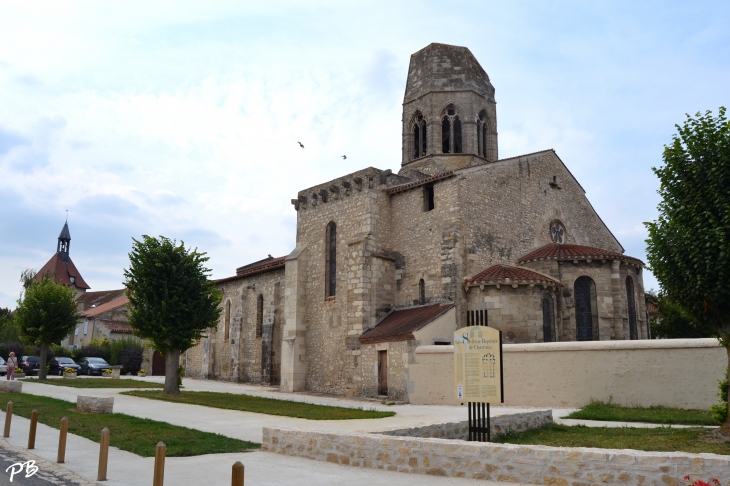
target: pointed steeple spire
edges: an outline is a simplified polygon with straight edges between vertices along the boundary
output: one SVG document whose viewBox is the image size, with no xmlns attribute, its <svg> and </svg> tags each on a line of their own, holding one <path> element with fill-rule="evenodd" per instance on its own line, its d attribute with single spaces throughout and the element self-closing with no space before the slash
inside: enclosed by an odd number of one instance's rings
<svg viewBox="0 0 730 486">
<path fill-rule="evenodd" d="M 63 261 L 66 262 L 68 259 L 71 238 L 70 233 L 67 222 L 66 222 L 58 238 L 57 253 L 59 253 Z"/>
</svg>

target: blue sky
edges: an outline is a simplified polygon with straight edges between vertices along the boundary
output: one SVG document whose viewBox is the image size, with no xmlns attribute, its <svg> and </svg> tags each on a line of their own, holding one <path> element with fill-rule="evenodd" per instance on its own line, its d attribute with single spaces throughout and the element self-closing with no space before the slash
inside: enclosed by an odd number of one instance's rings
<svg viewBox="0 0 730 486">
<path fill-rule="evenodd" d="M 14 307 L 19 291 L 19 274 L 25 268 L 40 268 L 52 255 L 68 209 L 72 258 L 93 290 L 120 288 L 132 237 L 163 234 L 208 252 L 214 278 L 233 275 L 236 267 L 268 255 L 286 255 L 294 245 L 296 214 L 289 201 L 301 189 L 367 166 L 399 170 L 401 106 L 410 54 L 435 41 L 469 47 L 488 73 L 496 90 L 500 158 L 553 147 L 587 191 L 587 196 L 630 255 L 644 259 L 646 232 L 642 223 L 656 218 L 657 181 L 650 168 L 661 163 L 662 150 L 685 115 L 728 105 L 730 75 L 730 2 L 358 2 L 325 1 L 293 2 L 0 2 L 0 306 Z M 657 288 L 654 277 L 645 273 L 646 288 Z"/>
</svg>

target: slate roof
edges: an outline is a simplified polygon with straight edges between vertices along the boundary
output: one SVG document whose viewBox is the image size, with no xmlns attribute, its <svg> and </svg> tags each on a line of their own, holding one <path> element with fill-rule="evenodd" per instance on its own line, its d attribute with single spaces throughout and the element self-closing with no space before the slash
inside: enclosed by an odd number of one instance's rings
<svg viewBox="0 0 730 486">
<path fill-rule="evenodd" d="M 81 313 L 83 317 L 94 317 L 116 308 L 123 306 L 125 306 L 130 302 L 126 295 L 123 296 L 115 299 L 108 302 L 97 307 L 91 308 L 86 310 Z"/>
<path fill-rule="evenodd" d="M 470 279 L 465 279 L 465 284 L 516 284 L 544 284 L 562 286 L 558 281 L 548 276 L 523 268 L 498 264 L 487 268 Z"/>
<path fill-rule="evenodd" d="M 216 280 L 215 283 L 223 283 L 236 280 L 254 275 L 284 268 L 286 256 L 276 258 L 272 257 L 255 262 L 251 264 L 240 267 L 237 270 L 237 274 L 234 276 Z"/>
<path fill-rule="evenodd" d="M 518 261 L 518 263 L 551 259 L 560 260 L 579 260 L 592 259 L 621 260 L 643 266 L 643 261 L 617 252 L 593 247 L 571 244 L 564 244 L 550 243 L 521 257 Z"/>
<path fill-rule="evenodd" d="M 133 329 L 128 323 L 123 321 L 103 320 L 98 319 L 96 322 L 101 324 L 108 328 L 111 332 L 126 333 L 133 333 Z"/>
<path fill-rule="evenodd" d="M 424 327 L 454 307 L 454 304 L 446 305 L 437 304 L 394 311 L 390 314 L 374 328 L 368 330 L 361 335 L 359 339 L 361 344 L 370 344 L 382 342 L 402 341 L 406 340 L 415 339 L 413 332 L 418 330 Z"/>
<path fill-rule="evenodd" d="M 41 281 L 46 274 L 52 274 L 55 282 L 70 286 L 74 286 L 80 289 L 89 289 L 90 287 L 84 280 L 75 266 L 69 255 L 65 257 L 68 261 L 64 262 L 61 253 L 56 253 L 38 272 L 35 278 L 36 281 Z M 74 276 L 74 283 L 69 279 Z"/>
</svg>

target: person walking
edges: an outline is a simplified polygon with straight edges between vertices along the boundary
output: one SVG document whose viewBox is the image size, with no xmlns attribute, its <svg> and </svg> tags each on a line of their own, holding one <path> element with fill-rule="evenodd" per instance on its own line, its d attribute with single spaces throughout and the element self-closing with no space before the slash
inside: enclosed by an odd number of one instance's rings
<svg viewBox="0 0 730 486">
<path fill-rule="evenodd" d="M 15 352 L 10 352 L 7 362 L 7 371 L 6 376 L 7 380 L 15 380 L 15 370 L 18 366 L 18 360 L 15 356 Z"/>
</svg>

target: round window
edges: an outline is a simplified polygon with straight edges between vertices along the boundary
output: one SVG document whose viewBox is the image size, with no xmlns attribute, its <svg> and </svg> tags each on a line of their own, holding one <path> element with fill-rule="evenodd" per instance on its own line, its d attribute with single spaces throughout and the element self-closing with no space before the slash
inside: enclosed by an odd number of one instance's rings
<svg viewBox="0 0 730 486">
<path fill-rule="evenodd" d="M 550 230 L 551 238 L 554 243 L 560 244 L 564 244 L 566 241 L 566 233 L 564 225 L 560 221 L 556 221 L 550 224 Z"/>
</svg>

